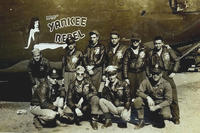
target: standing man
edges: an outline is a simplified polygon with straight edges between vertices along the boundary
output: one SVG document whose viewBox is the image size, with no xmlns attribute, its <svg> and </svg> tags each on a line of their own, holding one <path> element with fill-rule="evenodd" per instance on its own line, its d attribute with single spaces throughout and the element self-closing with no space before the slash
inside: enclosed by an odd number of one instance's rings
<svg viewBox="0 0 200 133">
<path fill-rule="evenodd" d="M 78 66 L 76 72 L 76 79 L 72 82 L 70 83 L 68 99 L 68 104 L 74 113 L 75 124 L 77 125 L 81 125 L 80 122 L 80 118 L 84 115 L 90 122 L 93 129 L 98 130 L 97 119 L 98 114 L 102 114 L 102 113 L 99 108 L 99 98 L 96 96 L 97 94 L 96 88 L 94 87 L 92 82 L 88 79 L 86 75 L 85 68 L 82 66 Z"/>
<path fill-rule="evenodd" d="M 122 75 L 123 76 L 122 72 L 123 68 L 123 58 L 125 51 L 128 48 L 125 46 L 126 45 L 120 44 L 120 36 L 118 32 L 116 31 L 112 31 L 110 34 L 110 44 L 107 54 L 108 58 L 107 56 L 107 66 L 111 65 L 119 67 L 118 68 L 118 76 L 121 81 L 123 79 Z"/>
<path fill-rule="evenodd" d="M 107 79 L 102 92 L 102 97 L 99 102 L 99 104 L 103 112 L 106 119 L 105 123 L 103 126 L 103 127 L 107 127 L 112 126 L 111 115 L 111 114 L 115 115 L 119 115 L 123 119 L 119 124 L 118 122 L 118 126 L 122 128 L 126 128 L 127 126 L 127 122 L 125 122 L 130 120 L 131 111 L 130 108 L 130 92 L 129 87 L 126 86 L 126 82 L 125 85 L 117 76 L 117 66 L 109 66 L 106 68 L 106 72 L 108 75 L 108 79 Z M 127 113 L 124 113 L 125 112 Z"/>
<path fill-rule="evenodd" d="M 149 69 L 156 64 L 158 64 L 160 69 L 161 69 L 163 74 L 163 78 L 167 80 L 170 84 L 172 88 L 172 104 L 170 105 L 172 114 L 172 120 L 175 124 L 179 124 L 180 122 L 179 109 L 177 93 L 176 85 L 173 79 L 173 78 L 175 74 L 178 70 L 179 64 L 179 62 L 175 53 L 172 49 L 163 43 L 163 39 L 161 36 L 157 36 L 154 40 L 154 49 L 150 51 L 148 62 L 149 62 L 148 64 L 147 75 L 151 77 L 151 74 L 148 73 Z"/>
<path fill-rule="evenodd" d="M 99 42 L 100 35 L 98 31 L 94 30 L 89 33 L 90 37 L 90 39 L 88 47 L 87 46 L 86 51 L 84 57 L 84 64 L 86 68 L 87 72 L 88 72 L 95 87 L 98 91 L 101 82 L 102 76 L 103 71 L 105 62 L 105 47 L 101 44 Z"/>
<path fill-rule="evenodd" d="M 139 87 L 140 83 L 146 78 L 145 72 L 146 62 L 146 52 L 144 47 L 141 43 L 141 39 L 138 34 L 133 34 L 131 39 L 131 43 L 130 47 L 126 50 L 124 57 L 123 64 L 123 72 L 125 80 L 129 85 L 130 83 L 131 94 L 131 98 L 135 98 L 136 96 L 136 92 Z"/>
<path fill-rule="evenodd" d="M 32 52 L 33 58 L 29 61 L 28 68 L 28 73 L 31 81 L 32 87 L 33 85 L 32 89 L 32 93 L 34 93 L 34 90 L 39 86 L 40 82 L 42 82 L 46 80 L 50 69 L 50 65 L 48 60 L 46 58 L 42 57 L 42 54 L 40 50 L 36 48 L 32 50 Z"/>
<path fill-rule="evenodd" d="M 171 115 L 170 106 L 170 105 L 172 101 L 172 89 L 168 81 L 162 78 L 162 73 L 158 65 L 157 65 L 153 67 L 150 72 L 152 75 L 152 77 L 148 79 L 144 79 L 140 85 L 139 89 L 137 90 L 137 94 L 139 97 L 135 99 L 134 105 L 135 107 L 138 111 L 139 124 L 136 127 L 136 129 L 142 128 L 144 125 L 144 105 L 147 104 L 148 104 L 148 108 L 150 111 L 150 116 L 152 117 L 152 121 L 154 121 L 153 125 L 159 128 L 163 128 L 165 125 L 164 121 L 165 119 L 169 120 Z"/>
<path fill-rule="evenodd" d="M 76 43 L 74 38 L 72 37 L 70 37 L 66 39 L 66 44 L 68 44 L 68 46 L 66 48 L 66 53 L 62 60 L 62 66 L 64 81 L 65 88 L 66 94 L 68 94 L 68 90 L 69 86 L 70 83 L 75 80 L 76 67 L 79 65 L 82 65 L 83 57 L 83 55 L 81 51 L 76 50 Z"/>
</svg>

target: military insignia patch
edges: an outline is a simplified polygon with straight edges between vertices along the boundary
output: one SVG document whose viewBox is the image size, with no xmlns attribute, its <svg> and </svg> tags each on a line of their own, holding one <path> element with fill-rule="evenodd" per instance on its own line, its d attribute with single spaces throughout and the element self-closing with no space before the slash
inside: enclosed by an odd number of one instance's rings
<svg viewBox="0 0 200 133">
<path fill-rule="evenodd" d="M 116 55 L 117 55 L 117 58 L 121 59 L 123 57 L 122 50 L 118 51 Z"/>
<path fill-rule="evenodd" d="M 96 47 L 95 50 L 95 54 L 100 54 L 100 47 Z"/>
<path fill-rule="evenodd" d="M 145 56 L 145 52 L 143 50 L 141 53 L 140 51 L 140 55 L 139 53 L 140 58 L 144 58 Z"/>
<path fill-rule="evenodd" d="M 164 53 L 164 59 L 166 60 L 170 60 L 170 57 L 169 53 Z"/>
<path fill-rule="evenodd" d="M 75 56 L 73 56 L 72 59 L 72 63 L 76 63 L 78 60 L 79 59 Z"/>
</svg>

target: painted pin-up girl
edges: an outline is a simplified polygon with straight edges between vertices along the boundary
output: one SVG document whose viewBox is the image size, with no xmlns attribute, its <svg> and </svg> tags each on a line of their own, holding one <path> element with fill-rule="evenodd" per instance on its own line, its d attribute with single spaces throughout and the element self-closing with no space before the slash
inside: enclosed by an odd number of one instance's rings
<svg viewBox="0 0 200 133">
<path fill-rule="evenodd" d="M 41 50 L 41 51 L 47 49 L 56 49 L 62 47 L 63 49 L 66 48 L 67 44 L 61 44 L 51 43 L 39 42 L 40 26 L 40 22 L 38 17 L 33 17 L 31 20 L 29 28 L 29 34 L 27 46 L 24 47 L 24 49 L 28 49 L 30 48 L 31 50 L 35 48 L 37 48 Z"/>
<path fill-rule="evenodd" d="M 28 41 L 27 45 L 23 48 L 25 49 L 29 49 L 30 46 L 32 50 L 34 46 L 34 45 L 39 43 L 39 37 L 40 29 L 40 25 L 39 18 L 37 17 L 33 17 L 30 22 L 29 29 L 29 34 Z"/>
</svg>

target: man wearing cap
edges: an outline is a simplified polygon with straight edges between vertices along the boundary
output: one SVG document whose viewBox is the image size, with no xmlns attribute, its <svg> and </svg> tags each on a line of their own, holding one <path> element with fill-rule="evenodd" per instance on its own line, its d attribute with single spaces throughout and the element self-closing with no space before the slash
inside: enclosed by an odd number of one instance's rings
<svg viewBox="0 0 200 133">
<path fill-rule="evenodd" d="M 29 61 L 28 68 L 28 73 L 31 81 L 32 87 L 33 85 L 32 89 L 32 93 L 34 93 L 35 87 L 36 89 L 38 85 L 39 85 L 41 81 L 45 81 L 47 77 L 47 73 L 48 74 L 50 69 L 50 65 L 48 60 L 46 58 L 42 57 L 41 51 L 38 49 L 36 48 L 32 50 L 32 54 L 33 58 Z"/>
<path fill-rule="evenodd" d="M 140 85 L 139 89 L 137 90 L 137 94 L 139 97 L 135 99 L 134 104 L 135 108 L 136 108 L 138 113 L 139 123 L 135 128 L 138 129 L 143 127 L 144 125 L 144 105 L 148 104 L 148 108 L 150 111 L 150 115 L 148 115 L 152 117 L 152 123 L 155 127 L 162 128 L 165 126 L 164 120 L 166 119 L 169 120 L 171 116 L 170 105 L 172 101 L 172 89 L 168 81 L 163 78 L 162 77 L 162 73 L 158 65 L 156 65 L 152 68 L 151 68 L 150 72 L 152 75 L 152 77 L 150 78 L 144 79 Z"/>
<path fill-rule="evenodd" d="M 59 80 L 59 76 L 56 69 L 54 68 L 53 68 L 50 73 L 47 77 L 48 81 L 48 83 L 47 81 L 50 92 L 50 99 L 54 104 L 55 105 L 60 109 L 58 110 L 62 110 L 64 106 L 65 91 L 64 87 L 61 80 L 60 82 Z"/>
<path fill-rule="evenodd" d="M 80 122 L 80 118 L 83 116 L 89 120 L 93 129 L 98 129 L 97 120 L 97 118 L 98 114 L 102 114 L 102 113 L 99 106 L 99 98 L 96 96 L 97 94 L 96 88 L 94 87 L 92 82 L 90 81 L 86 75 L 85 68 L 82 66 L 78 66 L 76 70 L 76 80 L 71 83 L 70 83 L 68 99 L 68 104 L 74 113 L 75 124 L 77 125 L 81 125 Z"/>
<path fill-rule="evenodd" d="M 99 104 L 105 116 L 106 120 L 103 126 L 103 127 L 107 127 L 112 126 L 111 115 L 111 114 L 115 115 L 119 115 L 122 119 L 123 120 L 118 123 L 118 126 L 122 128 L 126 128 L 127 126 L 127 122 L 125 122 L 130 120 L 131 111 L 130 108 L 130 90 L 126 84 L 126 83 L 124 84 L 117 76 L 117 67 L 115 66 L 110 65 L 105 70 L 108 77 L 108 79 L 107 79 L 104 87 L 102 93 L 102 97 L 99 101 Z"/>
<path fill-rule="evenodd" d="M 63 80 L 65 80 L 61 78 L 58 73 L 56 69 L 54 67 L 51 71 L 51 72 L 47 77 L 48 81 L 47 84 L 48 82 L 48 86 L 50 93 L 49 98 L 52 103 L 57 107 L 58 107 L 58 111 L 59 115 L 58 120 L 60 120 L 61 121 L 57 121 L 57 123 L 62 125 L 62 121 L 65 119 L 72 120 L 72 112 L 71 110 L 64 102 L 66 98 L 66 96 Z"/>
<path fill-rule="evenodd" d="M 63 110 L 64 106 L 65 91 L 61 83 L 62 82 L 58 82 L 59 76 L 56 70 L 57 69 L 52 69 L 47 77 L 47 82 L 46 80 L 40 83 L 38 87 L 36 89 L 32 97 L 30 110 L 31 112 L 34 116 L 34 124 L 36 128 L 42 128 L 43 126 L 55 124 L 63 126 L 62 120 L 63 120 L 67 117 L 63 118 L 64 114 Z"/>
<path fill-rule="evenodd" d="M 99 42 L 99 38 L 100 36 L 98 31 L 94 30 L 89 33 L 90 37 L 90 39 L 88 47 L 86 49 L 84 57 L 84 64 L 86 68 L 87 72 L 88 72 L 95 87 L 98 91 L 101 81 L 103 69 L 105 62 L 105 47 L 101 44 Z"/>
<path fill-rule="evenodd" d="M 35 127 L 39 129 L 43 128 L 43 126 L 55 126 L 56 124 L 56 117 L 58 113 L 58 107 L 55 106 L 51 101 L 48 96 L 50 92 L 49 88 L 48 90 L 48 85 L 46 81 L 42 81 L 35 89 L 33 94 L 31 102 L 30 111 L 34 116 L 33 123 L 35 126 Z"/>
<path fill-rule="evenodd" d="M 154 40 L 154 49 L 151 50 L 149 54 L 147 71 L 147 75 L 150 76 L 151 76 L 148 71 L 150 70 L 152 65 L 153 66 L 156 64 L 158 64 L 160 69 L 161 69 L 163 74 L 163 78 L 167 80 L 170 84 L 172 88 L 172 94 L 173 98 L 172 100 L 172 104 L 170 105 L 172 114 L 172 120 L 175 124 L 179 124 L 180 123 L 179 119 L 180 119 L 179 113 L 179 109 L 177 93 L 176 85 L 173 79 L 173 78 L 175 74 L 178 70 L 179 64 L 179 62 L 175 53 L 169 46 L 164 44 L 163 42 L 163 38 L 161 36 L 157 36 Z"/>
<path fill-rule="evenodd" d="M 141 43 L 141 39 L 138 34 L 134 33 L 131 38 L 131 44 L 129 48 L 126 51 L 124 55 L 123 66 L 123 72 L 125 80 L 130 86 L 131 92 L 131 98 L 135 98 L 136 96 L 136 92 L 139 87 L 140 83 L 146 78 L 145 72 L 146 62 L 146 51 L 144 47 Z"/>
<path fill-rule="evenodd" d="M 109 65 L 113 65 L 118 67 L 118 72 L 119 70 L 118 75 L 119 79 L 122 79 L 123 62 L 123 58 L 125 51 L 127 48 L 127 46 L 122 44 L 120 44 L 120 36 L 118 32 L 118 31 L 113 30 L 110 34 L 110 43 L 109 48 L 107 52 L 107 59 L 106 63 L 107 61 L 106 65 L 109 66 Z"/>
<path fill-rule="evenodd" d="M 64 80 L 65 88 L 66 93 L 68 93 L 68 90 L 70 82 L 74 81 L 75 80 L 75 76 L 76 68 L 78 65 L 82 65 L 83 57 L 83 55 L 81 51 L 76 50 L 76 43 L 74 38 L 72 37 L 70 37 L 66 39 L 66 44 L 68 44 L 68 46 L 66 48 L 66 53 L 63 57 L 62 62 L 62 67 Z"/>
</svg>

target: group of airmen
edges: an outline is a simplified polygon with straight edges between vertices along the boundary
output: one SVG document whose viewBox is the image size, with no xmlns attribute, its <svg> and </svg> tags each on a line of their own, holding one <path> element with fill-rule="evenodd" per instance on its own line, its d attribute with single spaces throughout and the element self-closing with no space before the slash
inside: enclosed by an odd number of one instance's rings
<svg viewBox="0 0 200 133">
<path fill-rule="evenodd" d="M 113 30 L 110 34 L 110 41 L 109 48 L 106 49 L 105 46 L 100 43 L 100 35 L 98 31 L 94 30 L 89 33 L 90 38 L 89 43 L 84 53 L 76 49 L 76 43 L 73 37 L 66 38 L 66 45 L 67 43 L 66 52 L 62 60 L 62 71 L 60 75 L 58 70 L 50 67 L 49 61 L 43 57 L 41 51 L 38 49 L 33 49 L 32 53 L 33 57 L 29 62 L 28 69 L 32 85 L 32 97 L 30 111 L 34 116 L 33 123 L 37 129 L 47 126 L 58 125 L 64 125 L 70 123 L 70 122 L 80 126 L 82 120 L 89 121 L 94 130 L 98 130 L 98 122 L 103 123 L 102 128 L 111 127 L 114 116 L 120 119 L 117 123 L 119 128 L 126 128 L 128 123 L 132 119 L 136 119 L 137 123 L 134 129 L 139 129 L 145 126 L 147 116 L 153 126 L 160 128 L 166 127 L 165 126 L 164 120 L 170 120 L 175 124 L 180 124 L 179 110 L 176 86 L 173 78 L 179 67 L 179 62 L 175 53 L 170 47 L 169 45 L 164 44 L 163 39 L 160 35 L 154 38 L 154 49 L 147 49 L 141 42 L 141 38 L 138 34 L 134 33 L 131 37 L 129 46 L 121 44 L 119 32 Z M 135 111 L 137 118 L 133 118 L 131 114 Z"/>
</svg>

